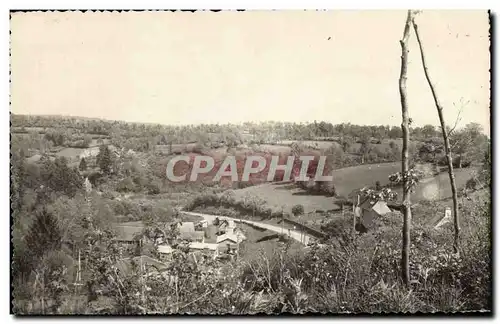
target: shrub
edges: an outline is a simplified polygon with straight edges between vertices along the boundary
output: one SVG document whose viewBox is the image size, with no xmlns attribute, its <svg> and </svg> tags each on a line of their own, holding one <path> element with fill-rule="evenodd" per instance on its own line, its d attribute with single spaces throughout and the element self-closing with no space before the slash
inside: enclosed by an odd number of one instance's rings
<svg viewBox="0 0 500 324">
<path fill-rule="evenodd" d="M 136 185 L 133 180 L 129 177 L 127 177 L 118 183 L 116 190 L 120 192 L 131 192 L 136 191 Z"/>
<path fill-rule="evenodd" d="M 292 206 L 292 213 L 294 216 L 298 216 L 304 214 L 304 209 L 303 205 L 299 204 Z"/>
</svg>

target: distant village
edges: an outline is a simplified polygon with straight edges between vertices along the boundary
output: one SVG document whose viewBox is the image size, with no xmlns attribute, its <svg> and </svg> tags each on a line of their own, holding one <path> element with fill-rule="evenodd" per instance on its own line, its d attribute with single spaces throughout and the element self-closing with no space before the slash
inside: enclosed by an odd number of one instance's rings
<svg viewBox="0 0 500 324">
<path fill-rule="evenodd" d="M 232 220 L 221 219 L 216 218 L 212 223 L 205 220 L 197 222 L 179 222 L 165 225 L 175 228 L 178 234 L 178 240 L 183 243 L 176 246 L 170 246 L 162 235 L 154 242 L 145 238 L 142 234 L 143 228 L 138 222 L 120 223 L 115 226 L 115 231 L 117 234 L 114 240 L 118 243 L 121 255 L 121 259 L 118 263 L 117 267 L 124 271 L 131 268 L 132 263 L 140 264 L 142 270 L 149 274 L 166 269 L 168 263 L 172 258 L 172 254 L 177 250 L 188 250 L 188 257 L 197 264 L 200 260 L 210 258 L 214 260 L 235 260 L 238 256 L 240 243 L 247 239 L 241 228 L 237 227 Z M 158 259 L 143 255 L 133 257 L 134 251 L 141 251 L 146 249 L 155 250 Z"/>
</svg>

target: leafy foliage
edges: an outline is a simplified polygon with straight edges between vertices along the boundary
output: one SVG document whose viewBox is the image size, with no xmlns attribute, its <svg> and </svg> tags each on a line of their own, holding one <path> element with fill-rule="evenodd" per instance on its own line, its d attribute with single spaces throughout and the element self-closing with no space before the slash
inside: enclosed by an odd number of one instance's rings
<svg viewBox="0 0 500 324">
<path fill-rule="evenodd" d="M 107 145 L 101 145 L 99 148 L 99 153 L 97 156 L 97 163 L 100 168 L 105 174 L 109 174 L 111 172 L 112 164 L 112 159 L 110 150 Z"/>
</svg>

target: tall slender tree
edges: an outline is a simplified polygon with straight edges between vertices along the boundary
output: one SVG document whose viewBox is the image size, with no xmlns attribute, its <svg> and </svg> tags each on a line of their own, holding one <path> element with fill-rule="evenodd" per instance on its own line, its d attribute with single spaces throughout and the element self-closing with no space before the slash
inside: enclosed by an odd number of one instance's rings
<svg viewBox="0 0 500 324">
<path fill-rule="evenodd" d="M 86 161 L 84 157 L 82 157 L 80 162 L 79 167 L 80 171 L 85 171 L 87 169 L 87 165 Z"/>
<path fill-rule="evenodd" d="M 415 21 L 414 17 L 412 17 L 412 23 L 416 36 L 420 51 L 422 64 L 425 76 L 431 91 L 438 114 L 440 122 L 442 134 L 444 141 L 445 153 L 447 161 L 449 175 L 452 193 L 453 203 L 454 225 L 454 252 L 458 254 L 460 230 L 459 215 L 458 202 L 458 198 L 454 174 L 450 144 L 448 133 L 448 129 L 445 122 L 443 112 L 443 107 L 436 91 L 435 86 L 429 74 L 425 54 L 424 47 L 421 40 L 417 23 Z"/>
<path fill-rule="evenodd" d="M 111 169 L 112 164 L 111 157 L 111 153 L 107 145 L 103 145 L 101 146 L 100 147 L 99 152 L 97 156 L 97 162 L 100 168 L 104 173 L 109 174 Z"/>
<path fill-rule="evenodd" d="M 26 246 L 30 256 L 30 261 L 33 266 L 48 252 L 58 250 L 61 246 L 62 234 L 57 219 L 45 209 L 38 212 L 34 221 L 30 228 L 28 233 L 25 238 Z"/>
<path fill-rule="evenodd" d="M 401 69 L 399 81 L 399 88 L 402 111 L 402 128 L 403 138 L 402 161 L 403 201 L 402 211 L 404 215 L 403 224 L 403 239 L 401 267 L 403 281 L 407 286 L 410 282 L 409 263 L 410 241 L 411 213 L 411 204 L 410 195 L 411 189 L 408 176 L 409 170 L 409 156 L 408 152 L 410 132 L 409 125 L 409 118 L 406 83 L 407 79 L 408 51 L 408 42 L 410 35 L 410 30 L 413 14 L 411 10 L 408 10 L 406 22 L 405 23 L 403 37 L 400 41 L 402 51 L 401 60 Z"/>
</svg>

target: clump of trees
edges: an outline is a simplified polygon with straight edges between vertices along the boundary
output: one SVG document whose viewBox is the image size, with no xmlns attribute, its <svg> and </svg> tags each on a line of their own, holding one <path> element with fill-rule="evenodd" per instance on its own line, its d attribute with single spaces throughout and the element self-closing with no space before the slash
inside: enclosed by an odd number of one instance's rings
<svg viewBox="0 0 500 324">
<path fill-rule="evenodd" d="M 102 171 L 103 172 L 108 175 L 111 173 L 113 164 L 113 158 L 110 150 L 108 146 L 106 145 L 101 145 L 99 148 L 99 152 L 96 158 L 97 164 Z"/>
<path fill-rule="evenodd" d="M 292 206 L 292 214 L 297 217 L 303 214 L 304 214 L 304 209 L 303 205 L 299 204 Z"/>
</svg>

